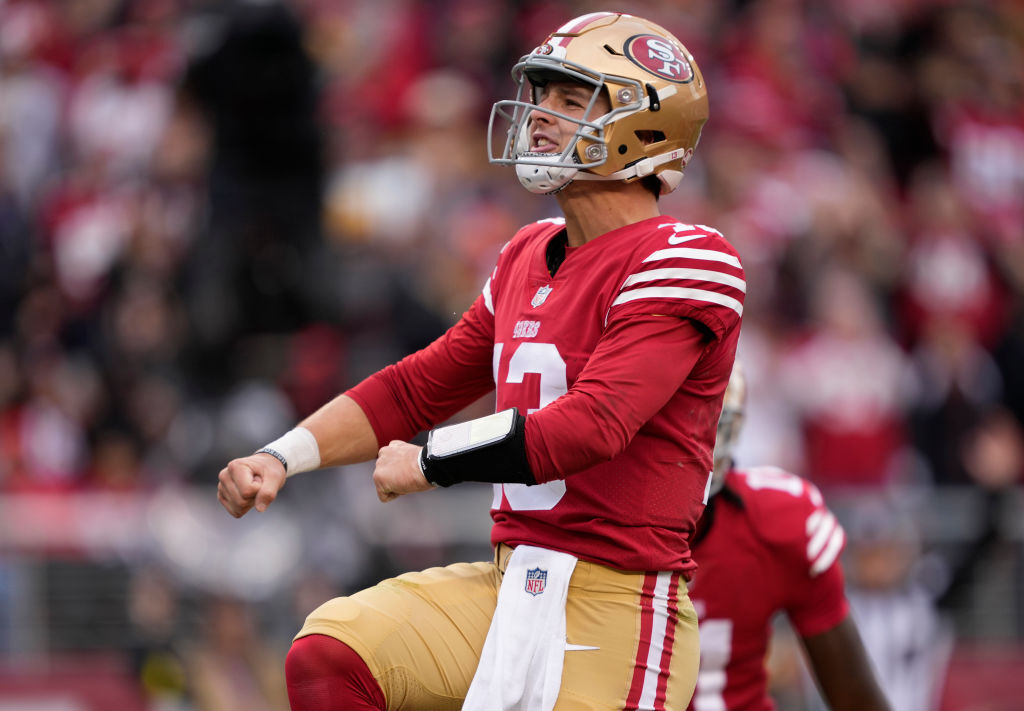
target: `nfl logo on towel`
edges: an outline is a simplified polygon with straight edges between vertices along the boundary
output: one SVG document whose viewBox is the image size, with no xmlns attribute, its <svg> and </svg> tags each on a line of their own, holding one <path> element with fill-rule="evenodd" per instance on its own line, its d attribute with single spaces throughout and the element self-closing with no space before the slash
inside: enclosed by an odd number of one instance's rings
<svg viewBox="0 0 1024 711">
<path fill-rule="evenodd" d="M 539 568 L 535 568 L 527 570 L 525 584 L 525 591 L 530 594 L 535 596 L 544 592 L 546 584 L 547 571 Z"/>
</svg>

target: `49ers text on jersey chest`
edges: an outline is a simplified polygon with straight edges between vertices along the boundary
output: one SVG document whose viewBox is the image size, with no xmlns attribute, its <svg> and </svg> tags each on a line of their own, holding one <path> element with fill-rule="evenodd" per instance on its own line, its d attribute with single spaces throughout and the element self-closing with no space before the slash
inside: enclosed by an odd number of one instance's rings
<svg viewBox="0 0 1024 711">
<path fill-rule="evenodd" d="M 513 332 L 513 338 L 532 338 L 537 336 L 541 323 L 540 321 L 530 320 L 520 320 L 515 324 Z"/>
</svg>

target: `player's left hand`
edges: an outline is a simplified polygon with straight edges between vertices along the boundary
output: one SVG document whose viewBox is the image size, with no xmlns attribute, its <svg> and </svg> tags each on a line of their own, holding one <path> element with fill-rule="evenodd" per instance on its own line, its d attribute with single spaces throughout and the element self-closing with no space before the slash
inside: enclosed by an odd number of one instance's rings
<svg viewBox="0 0 1024 711">
<path fill-rule="evenodd" d="M 382 502 L 388 502 L 404 494 L 428 490 L 433 488 L 423 474 L 419 464 L 421 447 L 397 440 L 395 440 L 379 450 L 373 477 L 378 497 Z"/>
</svg>

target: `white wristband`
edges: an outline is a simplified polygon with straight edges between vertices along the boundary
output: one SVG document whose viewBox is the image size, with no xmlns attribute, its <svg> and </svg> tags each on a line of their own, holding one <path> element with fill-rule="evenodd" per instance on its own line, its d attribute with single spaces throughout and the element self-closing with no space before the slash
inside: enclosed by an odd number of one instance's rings
<svg viewBox="0 0 1024 711">
<path fill-rule="evenodd" d="M 319 447 L 315 437 L 309 430 L 303 427 L 297 427 L 257 451 L 277 457 L 285 467 L 287 476 L 317 469 L 321 463 Z"/>
</svg>

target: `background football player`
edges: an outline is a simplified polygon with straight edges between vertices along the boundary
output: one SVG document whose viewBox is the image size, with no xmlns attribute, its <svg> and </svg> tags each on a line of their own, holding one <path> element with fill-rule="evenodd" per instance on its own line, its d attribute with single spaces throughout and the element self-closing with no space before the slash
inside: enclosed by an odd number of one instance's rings
<svg viewBox="0 0 1024 711">
<path fill-rule="evenodd" d="M 744 273 L 736 252 L 717 230 L 659 214 L 658 197 L 678 186 L 707 118 L 707 86 L 691 54 L 667 30 L 640 18 L 600 11 L 568 21 L 514 67 L 518 96 L 494 105 L 490 126 L 495 163 L 513 166 L 520 181 L 531 193 L 554 194 L 564 216 L 526 225 L 507 243 L 480 295 L 456 325 L 435 342 L 340 395 L 260 452 L 231 462 L 220 474 L 219 500 L 235 517 L 268 507 L 289 474 L 377 458 L 374 481 L 380 501 L 471 480 L 494 483 L 492 540 L 495 560 L 409 573 L 312 611 L 288 655 L 286 670 L 292 709 L 658 709 L 686 707 L 696 681 L 699 637 L 685 582 L 695 569 L 688 543 L 707 498 L 718 415 L 733 363 L 745 295 Z M 437 425 L 493 390 L 497 414 L 432 430 L 425 449 L 403 441 Z"/>
<path fill-rule="evenodd" d="M 775 706 L 769 696 L 766 660 L 776 614 L 785 613 L 799 636 L 820 689 L 832 710 L 884 711 L 889 708 L 867 656 L 846 597 L 840 557 L 846 534 L 814 485 L 796 475 L 774 467 L 733 468 L 733 450 L 743 425 L 746 391 L 742 368 L 738 362 L 732 373 L 718 429 L 711 496 L 691 545 L 699 569 L 690 584 L 690 595 L 700 619 L 701 656 L 697 687 L 690 707 L 695 711 L 747 710 L 768 711 Z"/>
</svg>

